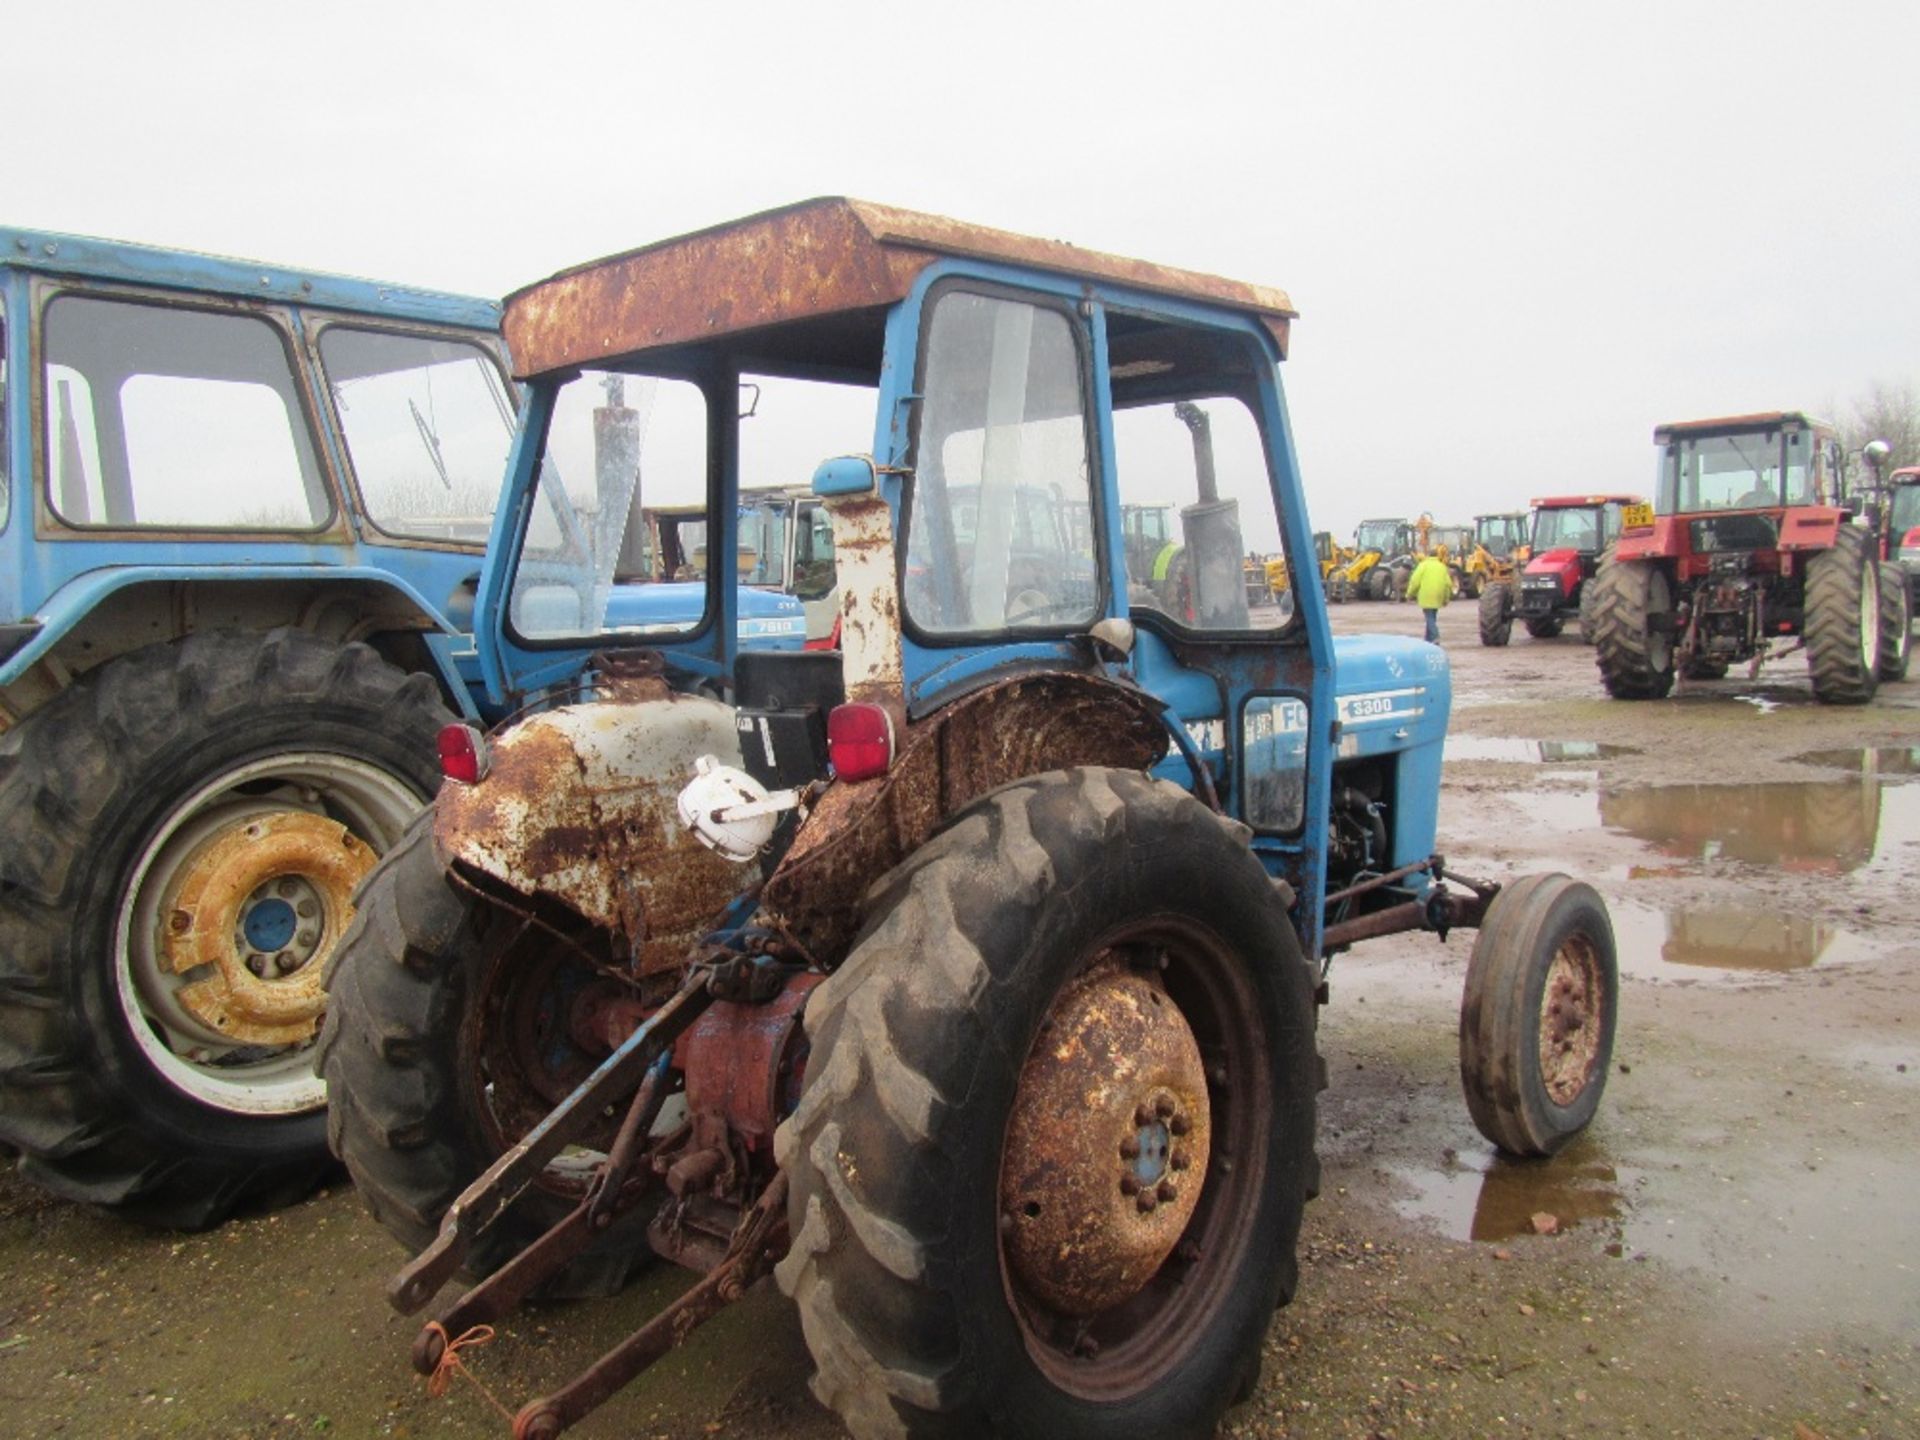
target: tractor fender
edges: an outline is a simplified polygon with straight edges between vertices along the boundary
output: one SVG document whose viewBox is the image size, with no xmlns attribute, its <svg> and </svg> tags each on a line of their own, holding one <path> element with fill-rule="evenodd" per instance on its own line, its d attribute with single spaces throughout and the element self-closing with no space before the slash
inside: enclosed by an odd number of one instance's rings
<svg viewBox="0 0 1920 1440">
<path fill-rule="evenodd" d="M 1041 773 L 1080 765 L 1145 771 L 1166 755 L 1169 737 L 1158 699 L 1127 684 L 1080 672 L 1047 669 L 1027 672 L 968 693 L 933 713 L 906 725 L 892 765 L 885 775 L 856 782 L 834 781 L 814 808 L 763 891 L 763 900 L 802 939 L 817 960 L 830 963 L 844 952 L 860 928 L 869 892 L 878 880 L 924 844 L 947 818 L 999 787 Z"/>
<path fill-rule="evenodd" d="M 750 879 L 750 873 L 703 846 L 680 822 L 675 802 L 704 754 L 736 767 L 741 763 L 733 707 L 704 698 L 673 694 L 656 681 L 612 687 L 611 698 L 542 711 L 491 738 L 487 771 L 477 783 L 445 782 L 434 803 L 434 841 L 443 865 L 457 867 L 531 901 L 556 901 L 625 941 L 642 973 L 672 969 Z"/>
<path fill-rule="evenodd" d="M 1688 554 L 1690 549 L 1686 518 L 1661 515 L 1656 516 L 1652 527 L 1623 533 L 1615 543 L 1613 558 L 1617 561 L 1676 558 Z"/>
<path fill-rule="evenodd" d="M 1786 511 L 1782 519 L 1779 544 L 1782 551 L 1822 551 L 1834 548 L 1840 527 L 1850 522 L 1844 511 L 1828 507 L 1796 507 Z"/>
</svg>

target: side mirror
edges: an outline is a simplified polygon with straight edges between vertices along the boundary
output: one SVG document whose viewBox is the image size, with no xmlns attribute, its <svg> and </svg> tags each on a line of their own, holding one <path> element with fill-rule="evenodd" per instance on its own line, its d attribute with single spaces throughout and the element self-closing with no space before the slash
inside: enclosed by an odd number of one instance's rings
<svg viewBox="0 0 1920 1440">
<path fill-rule="evenodd" d="M 1860 514 L 1861 506 L 1858 497 L 1848 496 L 1842 498 L 1839 503 L 1839 508 L 1843 514 L 1850 518 L 1856 517 Z"/>
<path fill-rule="evenodd" d="M 820 463 L 812 476 L 812 490 L 815 495 L 823 497 L 869 494 L 877 489 L 877 468 L 872 457 L 861 455 L 833 457 Z"/>
</svg>

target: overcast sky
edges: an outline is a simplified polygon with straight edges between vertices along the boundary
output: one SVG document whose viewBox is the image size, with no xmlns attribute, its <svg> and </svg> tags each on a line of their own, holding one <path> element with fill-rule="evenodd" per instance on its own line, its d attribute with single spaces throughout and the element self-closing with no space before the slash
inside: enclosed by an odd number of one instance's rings
<svg viewBox="0 0 1920 1440">
<path fill-rule="evenodd" d="M 1920 52 L 1920 5 L 1767 3 L 1152 5 L 539 4 L 147 4 L 11 7 L 0 27 L 9 57 L 5 220 L 494 295 L 584 259 L 815 194 L 845 193 L 1287 288 L 1301 313 L 1284 376 L 1315 526 L 1348 533 L 1361 517 L 1432 511 L 1443 520 L 1522 505 L 1537 493 L 1647 487 L 1656 422 L 1765 408 L 1842 409 L 1874 380 L 1920 386 L 1920 109 L 1905 90 Z"/>
</svg>

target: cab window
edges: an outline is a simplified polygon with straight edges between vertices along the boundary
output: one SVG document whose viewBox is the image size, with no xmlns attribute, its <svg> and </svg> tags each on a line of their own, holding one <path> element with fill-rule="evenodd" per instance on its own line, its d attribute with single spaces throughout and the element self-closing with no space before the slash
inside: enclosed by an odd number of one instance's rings
<svg viewBox="0 0 1920 1440">
<path fill-rule="evenodd" d="M 513 431 L 513 406 L 499 369 L 484 348 L 462 340 L 334 326 L 324 330 L 318 347 L 365 512 L 376 527 L 393 535 L 485 545 Z"/>
<path fill-rule="evenodd" d="M 951 289 L 937 297 L 928 325 L 922 379 L 923 394 L 911 482 L 904 589 L 908 622 L 925 635 L 950 636 L 1018 630 L 1055 631 L 1083 628 L 1101 613 L 1098 563 L 1090 526 L 1071 523 L 1074 511 L 1091 511 L 1092 485 L 1082 352 L 1072 321 L 1058 309 L 1007 298 Z"/>
<path fill-rule="evenodd" d="M 328 523 L 332 510 L 287 344 L 273 324 L 254 316 L 67 295 L 56 298 L 46 309 L 44 392 L 49 501 L 61 520 L 76 526 L 315 530 Z"/>
<path fill-rule="evenodd" d="M 1210 335 L 1115 315 L 1110 324 L 1115 450 L 1130 611 L 1182 629 L 1228 633 L 1273 629 L 1296 611 L 1278 600 L 1267 582 L 1266 562 L 1284 555 L 1264 436 L 1249 400 L 1262 358 L 1242 337 L 1225 333 Z"/>
</svg>

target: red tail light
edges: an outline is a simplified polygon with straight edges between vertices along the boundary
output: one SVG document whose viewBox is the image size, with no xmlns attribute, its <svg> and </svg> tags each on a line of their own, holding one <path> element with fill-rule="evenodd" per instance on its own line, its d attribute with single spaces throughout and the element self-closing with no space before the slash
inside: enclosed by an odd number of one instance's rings
<svg viewBox="0 0 1920 1440">
<path fill-rule="evenodd" d="M 480 731 L 471 725 L 456 723 L 443 727 L 438 734 L 437 745 L 442 772 L 449 779 L 468 784 L 478 783 L 489 771 L 489 757 L 487 743 Z"/>
<path fill-rule="evenodd" d="M 1920 525 L 1908 530 L 1902 540 L 1901 544 L 1903 549 L 1920 549 Z"/>
<path fill-rule="evenodd" d="M 838 706 L 829 713 L 827 726 L 830 763 L 842 780 L 857 781 L 884 774 L 890 766 L 894 745 L 892 718 L 882 706 L 869 703 L 851 703 Z"/>
</svg>

